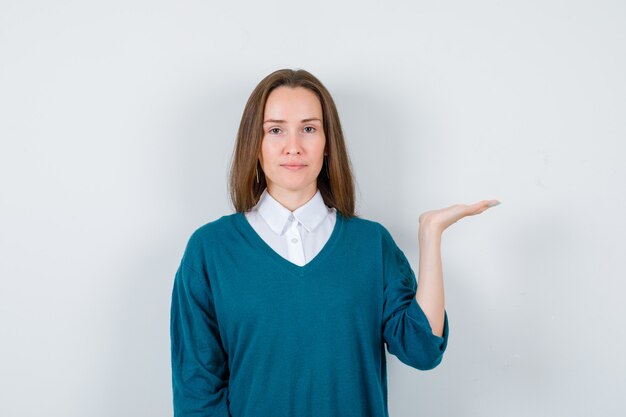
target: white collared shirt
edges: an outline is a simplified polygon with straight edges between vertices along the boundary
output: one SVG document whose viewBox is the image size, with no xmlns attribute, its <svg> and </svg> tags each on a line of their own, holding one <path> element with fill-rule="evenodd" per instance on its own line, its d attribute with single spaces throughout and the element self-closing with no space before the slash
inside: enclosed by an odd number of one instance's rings
<svg viewBox="0 0 626 417">
<path fill-rule="evenodd" d="M 256 205 L 245 213 L 246 218 L 256 232 L 272 249 L 284 258 L 297 265 L 303 266 L 315 257 L 324 246 L 332 233 L 336 220 L 336 209 L 326 206 L 319 190 L 310 200 L 292 212 L 271 196 L 265 188 Z"/>
</svg>

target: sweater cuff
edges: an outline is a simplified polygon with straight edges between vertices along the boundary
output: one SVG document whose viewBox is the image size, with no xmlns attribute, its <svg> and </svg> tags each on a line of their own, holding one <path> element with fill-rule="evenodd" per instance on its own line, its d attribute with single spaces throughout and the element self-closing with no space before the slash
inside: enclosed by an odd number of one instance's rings
<svg viewBox="0 0 626 417">
<path fill-rule="evenodd" d="M 413 296 L 412 300 L 407 310 L 407 316 L 418 323 L 421 328 L 428 334 L 434 347 L 435 345 L 439 351 L 442 352 L 446 350 L 448 339 L 448 322 L 447 313 L 444 309 L 444 319 L 443 336 L 439 336 L 434 334 L 431 326 L 425 314 L 417 301 L 415 296 Z"/>
</svg>

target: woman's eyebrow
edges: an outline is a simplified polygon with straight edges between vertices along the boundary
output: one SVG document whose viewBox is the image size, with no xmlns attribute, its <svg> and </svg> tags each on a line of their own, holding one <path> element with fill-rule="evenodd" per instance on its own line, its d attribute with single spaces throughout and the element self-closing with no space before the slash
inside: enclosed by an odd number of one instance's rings
<svg viewBox="0 0 626 417">
<path fill-rule="evenodd" d="M 286 123 L 286 121 L 285 120 L 271 119 L 267 119 L 269 120 L 265 120 L 264 123 Z M 318 118 L 305 118 L 307 119 L 302 119 L 301 122 L 304 123 L 312 121 L 317 121 L 321 122 L 322 121 Z"/>
</svg>

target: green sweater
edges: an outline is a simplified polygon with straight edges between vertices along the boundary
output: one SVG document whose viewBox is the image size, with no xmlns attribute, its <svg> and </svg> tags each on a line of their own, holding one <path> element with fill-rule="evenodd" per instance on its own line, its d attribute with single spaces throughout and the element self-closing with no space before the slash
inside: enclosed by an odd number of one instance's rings
<svg viewBox="0 0 626 417">
<path fill-rule="evenodd" d="M 446 312 L 443 337 L 434 335 L 427 319 L 415 298 L 417 283 L 414 271 L 386 228 L 379 223 L 357 217 L 348 219 L 338 212 L 332 234 L 320 252 L 304 266 L 298 266 L 279 255 L 258 235 L 240 211 L 202 225 L 190 236 L 173 284 L 171 311 L 171 356 L 174 417 L 345 417 L 388 417 L 385 342 L 388 351 L 408 366 L 422 370 L 432 369 L 439 364 L 447 345 L 448 323 Z"/>
</svg>

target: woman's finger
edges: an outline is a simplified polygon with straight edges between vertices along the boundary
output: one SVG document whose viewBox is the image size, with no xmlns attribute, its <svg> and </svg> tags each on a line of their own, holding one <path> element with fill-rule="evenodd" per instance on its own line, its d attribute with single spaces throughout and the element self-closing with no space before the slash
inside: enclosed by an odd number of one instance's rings
<svg viewBox="0 0 626 417">
<path fill-rule="evenodd" d="M 500 204 L 501 203 L 497 200 L 484 200 L 469 206 L 468 207 L 466 214 L 469 215 L 474 215 L 479 214 L 483 212 L 489 208 Z"/>
</svg>

